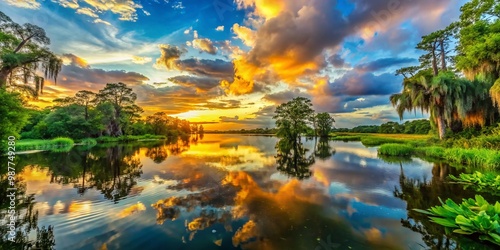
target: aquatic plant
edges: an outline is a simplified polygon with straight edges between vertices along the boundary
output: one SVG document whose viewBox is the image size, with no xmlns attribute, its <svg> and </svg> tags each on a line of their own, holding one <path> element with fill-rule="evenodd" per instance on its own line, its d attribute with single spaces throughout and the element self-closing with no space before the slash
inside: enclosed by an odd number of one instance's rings
<svg viewBox="0 0 500 250">
<path fill-rule="evenodd" d="M 452 175 L 449 176 L 450 179 L 458 183 L 468 185 L 465 187 L 471 186 L 477 191 L 484 191 L 491 192 L 496 194 L 500 194 L 500 176 L 492 173 L 482 173 L 477 171 L 471 174 L 462 173 L 458 178 Z"/>
<path fill-rule="evenodd" d="M 475 198 L 463 199 L 463 202 L 459 205 L 452 200 L 447 198 L 446 203 L 439 199 L 442 205 L 432 207 L 426 210 L 418 209 L 413 209 L 414 211 L 429 215 L 430 220 L 433 222 L 443 226 L 455 233 L 466 235 L 478 235 L 480 240 L 489 241 L 500 246 L 500 204 L 498 201 L 493 205 L 489 203 L 480 195 L 476 195 Z"/>
</svg>

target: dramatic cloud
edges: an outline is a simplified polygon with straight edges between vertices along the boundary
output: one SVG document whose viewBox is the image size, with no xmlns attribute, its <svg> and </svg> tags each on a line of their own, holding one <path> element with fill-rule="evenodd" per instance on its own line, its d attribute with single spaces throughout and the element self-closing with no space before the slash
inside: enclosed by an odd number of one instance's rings
<svg viewBox="0 0 500 250">
<path fill-rule="evenodd" d="M 371 72 L 377 71 L 388 68 L 389 67 L 404 64 L 413 63 L 417 62 L 417 60 L 413 58 L 381 58 L 383 59 L 378 59 L 374 61 L 364 64 L 357 65 L 356 68 L 357 69 L 361 71 L 373 71 Z"/>
<path fill-rule="evenodd" d="M 186 86 L 190 87 L 194 87 L 199 91 L 207 91 L 214 88 L 214 87 L 218 87 L 219 85 L 220 80 L 218 78 L 206 77 L 200 77 L 185 75 L 179 75 L 181 76 L 177 76 L 169 78 L 168 80 L 178 85 Z"/>
<path fill-rule="evenodd" d="M 274 103 L 278 105 L 289 101 L 297 97 L 301 97 L 312 98 L 309 94 L 302 92 L 298 89 L 296 89 L 292 91 L 286 91 L 269 94 L 265 95 L 263 99 Z"/>
<path fill-rule="evenodd" d="M 108 83 L 122 82 L 130 86 L 140 85 L 149 80 L 149 78 L 141 74 L 134 72 L 129 72 L 121 70 L 107 70 L 91 68 L 84 59 L 78 57 L 72 54 L 66 54 L 62 57 L 64 64 L 58 78 L 57 87 L 49 85 L 48 87 L 50 93 L 50 88 L 60 88 L 59 86 L 63 87 L 68 92 L 76 92 L 82 89 L 87 89 L 96 91 L 102 88 Z"/>
<path fill-rule="evenodd" d="M 142 9 L 142 6 L 140 4 L 136 3 L 132 0 L 85 0 L 85 2 L 99 12 L 104 12 L 109 11 L 120 16 L 118 20 L 133 21 L 137 21 L 137 9 Z"/>
<path fill-rule="evenodd" d="M 328 62 L 332 65 L 337 68 L 341 68 L 347 66 L 348 66 L 343 58 L 338 54 L 334 54 L 328 58 Z"/>
<path fill-rule="evenodd" d="M 176 69 L 176 62 L 186 51 L 185 49 L 181 49 L 178 47 L 169 45 L 161 44 L 163 45 L 159 45 L 159 46 L 161 53 L 161 57 L 157 59 L 156 63 L 157 67 L 164 66 L 168 69 Z"/>
<path fill-rule="evenodd" d="M 218 110 L 223 109 L 234 109 L 241 108 L 241 101 L 237 100 L 222 100 L 224 101 L 214 102 L 208 102 L 204 105 L 201 106 L 202 108 Z"/>
<path fill-rule="evenodd" d="M 268 68 L 283 81 L 292 84 L 302 77 L 316 75 L 327 65 L 324 54 L 326 50 L 338 48 L 347 37 L 358 34 L 364 39 L 368 40 L 374 38 L 376 33 L 383 34 L 389 29 L 399 25 L 410 16 L 423 16 L 430 10 L 439 10 L 438 13 L 450 4 L 450 0 L 442 0 L 418 2 L 413 1 L 357 0 L 351 1 L 355 8 L 351 13 L 346 14 L 335 8 L 331 1 L 327 0 L 305 1 L 300 0 L 292 1 L 277 0 L 279 1 L 237 0 L 238 8 L 253 10 L 251 17 L 256 16 L 261 19 L 263 24 L 255 29 L 235 24 L 232 29 L 238 38 L 242 39 L 246 45 L 251 46 L 251 51 L 234 62 L 237 74 L 234 82 L 227 85 L 238 85 L 230 90 L 244 89 L 249 93 L 253 91 L 253 83 L 259 75 L 267 72 L 262 72 L 257 69 Z M 339 60 L 332 62 L 338 65 Z"/>
<path fill-rule="evenodd" d="M 90 67 L 85 59 L 84 59 L 73 54 L 63 54 L 61 58 L 63 62 L 63 64 L 77 66 L 81 68 L 88 68 Z"/>
<path fill-rule="evenodd" d="M 176 69 L 187 72 L 197 75 L 202 76 L 208 76 L 222 78 L 227 79 L 232 77 L 234 73 L 233 64 L 230 62 L 219 59 L 214 60 L 204 59 L 191 58 L 189 59 L 175 61 L 176 65 Z"/>
<path fill-rule="evenodd" d="M 220 95 L 220 92 L 216 90 L 198 93 L 195 88 L 188 86 L 169 86 L 158 88 L 148 85 L 141 85 L 133 88 L 138 95 L 137 104 L 144 108 L 147 114 L 163 111 L 170 115 L 178 114 L 194 110 L 198 110 L 207 105 L 210 99 L 212 99 Z"/>
<path fill-rule="evenodd" d="M 238 116 L 230 117 L 224 116 L 220 116 L 222 117 L 219 117 L 220 122 L 231 122 L 238 121 L 239 119 L 239 117 Z"/>
<path fill-rule="evenodd" d="M 224 31 L 224 26 L 218 26 L 216 29 L 216 31 Z"/>
<path fill-rule="evenodd" d="M 214 45 L 212 41 L 209 39 L 206 38 L 202 39 L 194 39 L 192 42 L 192 46 L 196 49 L 200 50 L 200 52 L 205 52 L 214 55 L 217 53 L 217 49 Z"/>
</svg>

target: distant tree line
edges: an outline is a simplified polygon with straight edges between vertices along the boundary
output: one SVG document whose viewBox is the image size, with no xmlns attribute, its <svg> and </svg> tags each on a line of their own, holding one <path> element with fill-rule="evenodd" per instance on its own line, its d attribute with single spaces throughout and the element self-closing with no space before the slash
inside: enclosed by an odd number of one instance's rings
<svg viewBox="0 0 500 250">
<path fill-rule="evenodd" d="M 258 128 L 254 129 L 250 129 L 230 130 L 206 130 L 205 133 L 211 134 L 209 133 L 216 134 L 267 134 L 272 135 L 270 134 L 275 134 L 277 130 L 276 128 Z"/>
<path fill-rule="evenodd" d="M 159 112 L 141 119 L 142 108 L 135 104 L 136 94 L 123 83 L 110 83 L 97 93 L 85 90 L 79 91 L 74 96 L 54 100 L 55 105 L 42 110 L 30 109 L 28 122 L 21 130 L 21 138 L 46 139 L 61 136 L 77 139 L 92 137 L 107 136 L 117 137 L 124 135 L 146 135 L 144 134 L 171 136 L 185 135 L 198 132 L 203 133 L 203 127 L 178 118 L 169 116 L 164 112 Z"/>
<path fill-rule="evenodd" d="M 338 128 L 332 129 L 332 132 L 341 132 L 364 133 L 374 133 L 397 134 L 428 134 L 432 130 L 431 121 L 424 119 L 420 119 L 422 120 L 406 121 L 405 123 L 389 122 L 379 125 L 365 125 L 357 126 L 351 129 L 345 128 Z"/>
</svg>

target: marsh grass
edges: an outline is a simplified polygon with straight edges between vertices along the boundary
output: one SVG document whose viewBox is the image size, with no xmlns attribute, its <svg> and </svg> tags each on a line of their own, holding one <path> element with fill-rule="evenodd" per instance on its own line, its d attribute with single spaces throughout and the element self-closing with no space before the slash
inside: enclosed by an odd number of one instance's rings
<svg viewBox="0 0 500 250">
<path fill-rule="evenodd" d="M 65 152 L 72 148 L 74 144 L 74 141 L 70 138 L 61 137 L 50 140 L 19 140 L 16 144 L 16 149 L 17 151 L 40 150 L 53 150 L 58 151 L 62 150 Z"/>
<path fill-rule="evenodd" d="M 344 142 L 351 141 L 359 141 L 361 140 L 361 136 L 351 135 L 342 135 L 338 136 L 335 136 L 331 138 L 331 140 L 338 141 L 346 141 Z"/>
<path fill-rule="evenodd" d="M 378 151 L 379 154 L 387 156 L 411 156 L 414 152 L 414 148 L 408 145 L 404 144 L 388 143 L 390 144 L 385 144 L 381 145 Z"/>
<path fill-rule="evenodd" d="M 430 146 L 428 147 L 424 147 L 416 148 L 416 152 L 418 155 L 422 155 L 426 157 L 432 158 L 441 159 L 444 157 L 445 153 L 445 148 L 437 146 Z"/>
<path fill-rule="evenodd" d="M 364 146 L 368 147 L 372 147 L 379 146 L 385 144 L 398 144 L 396 143 L 402 144 L 406 142 L 405 140 L 396 139 L 394 138 L 374 137 L 363 137 L 365 138 L 361 138 L 361 141 Z"/>
<path fill-rule="evenodd" d="M 469 166 L 476 167 L 480 167 L 486 170 L 492 170 L 500 168 L 500 152 L 495 150 L 487 149 L 473 149 L 455 148 L 445 149 L 444 159 L 458 163 L 461 163 Z"/>
</svg>

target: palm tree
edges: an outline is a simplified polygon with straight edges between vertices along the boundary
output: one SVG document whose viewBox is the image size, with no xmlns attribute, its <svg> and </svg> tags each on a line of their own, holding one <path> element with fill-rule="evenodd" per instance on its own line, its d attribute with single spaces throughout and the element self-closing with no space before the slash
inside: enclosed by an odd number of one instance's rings
<svg viewBox="0 0 500 250">
<path fill-rule="evenodd" d="M 409 111 L 415 112 L 418 110 L 429 112 L 431 116 L 431 120 L 434 121 L 438 128 L 439 138 L 443 140 L 447 126 L 451 126 L 452 121 L 459 121 L 468 126 L 478 125 L 485 126 L 486 113 L 477 108 L 484 105 L 484 101 L 488 99 L 488 89 L 486 85 L 479 81 L 472 82 L 465 79 L 458 78 L 451 72 L 440 72 L 435 78 L 429 70 L 422 70 L 412 77 L 403 79 L 403 91 L 390 97 L 391 103 L 396 109 L 400 118 L 403 119 L 404 112 Z"/>
</svg>

